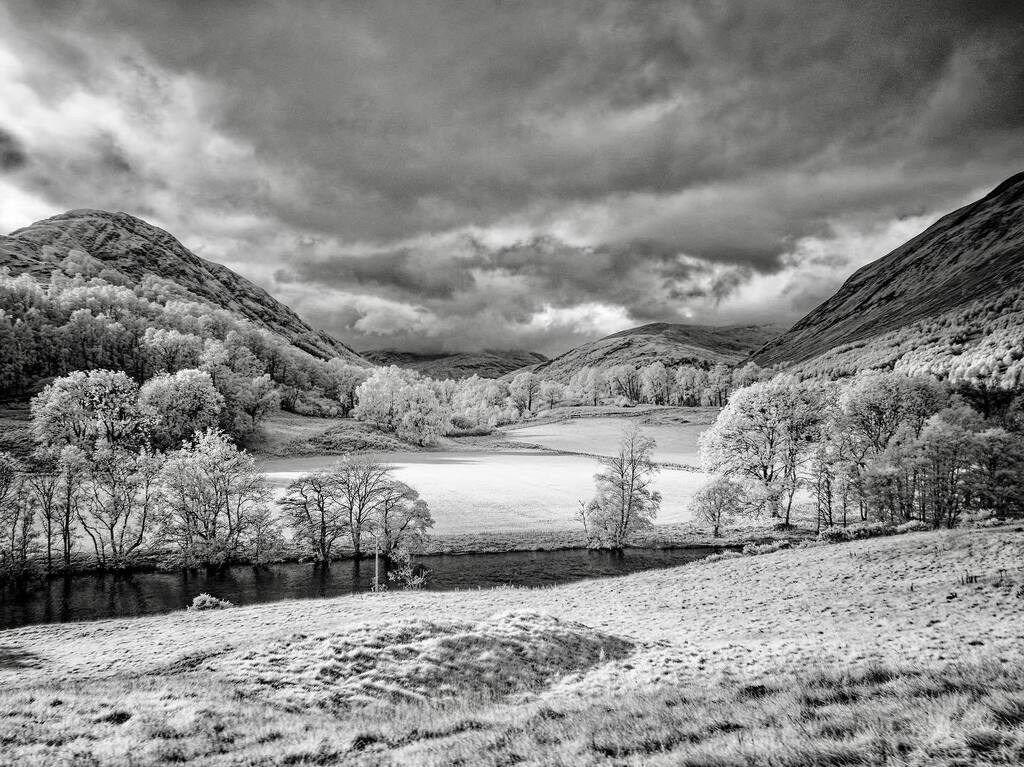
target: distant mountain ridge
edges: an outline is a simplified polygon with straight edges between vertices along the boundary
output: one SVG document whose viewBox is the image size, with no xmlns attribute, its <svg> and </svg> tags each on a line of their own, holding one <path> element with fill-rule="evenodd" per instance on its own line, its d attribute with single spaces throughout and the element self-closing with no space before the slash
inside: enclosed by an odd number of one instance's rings
<svg viewBox="0 0 1024 767">
<path fill-rule="evenodd" d="M 608 367 L 620 364 L 631 364 L 639 368 L 659 360 L 669 367 L 685 364 L 738 364 L 772 338 L 782 332 L 783 327 L 770 325 L 740 325 L 723 327 L 669 323 L 652 323 L 621 331 L 597 340 L 583 344 L 561 355 L 534 367 L 534 372 L 542 377 L 564 382 L 584 367 Z"/>
<path fill-rule="evenodd" d="M 261 288 L 224 266 L 198 257 L 167 232 L 130 214 L 85 209 L 69 211 L 35 223 L 0 238 L 0 267 L 8 267 L 14 275 L 26 273 L 46 280 L 57 262 L 74 249 L 84 252 L 134 280 L 140 280 L 147 274 L 171 280 L 199 299 L 229 310 L 277 334 L 298 348 L 322 359 L 338 357 L 363 365 L 368 364 L 345 344 L 302 320 L 295 312 Z"/>
<path fill-rule="evenodd" d="M 942 374 L 984 363 L 976 347 L 985 347 L 987 356 L 1009 356 L 1011 364 L 1024 336 L 1024 325 L 1012 315 L 1019 310 L 1024 279 L 1024 172 L 1009 178 L 984 197 L 949 214 L 900 247 L 857 271 L 834 295 L 754 354 L 754 361 L 762 365 L 799 366 L 809 370 L 816 365 L 842 375 L 864 366 L 891 367 L 901 364 Z M 974 359 L 969 365 L 955 359 L 966 354 Z"/>
<path fill-rule="evenodd" d="M 482 378 L 499 378 L 515 370 L 545 362 L 548 358 L 538 353 L 520 350 L 444 353 L 422 353 L 391 350 L 369 350 L 361 352 L 361 356 L 375 364 L 384 366 L 391 365 L 414 370 L 433 378 L 444 379 L 448 378 L 461 379 L 476 375 Z"/>
</svg>

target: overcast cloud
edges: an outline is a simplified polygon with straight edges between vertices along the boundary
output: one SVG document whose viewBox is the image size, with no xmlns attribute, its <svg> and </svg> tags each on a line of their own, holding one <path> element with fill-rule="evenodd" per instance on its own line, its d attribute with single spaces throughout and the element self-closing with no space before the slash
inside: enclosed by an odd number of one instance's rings
<svg viewBox="0 0 1024 767">
<path fill-rule="evenodd" d="M 69 208 L 91 207 L 131 212 L 169 230 L 194 251 L 243 273 L 355 348 L 462 349 L 525 347 L 554 354 L 582 340 L 648 321 L 790 323 L 825 298 L 855 269 L 903 242 L 940 216 L 1024 168 L 1024 4 L 1001 2 L 693 2 L 266 2 L 120 0 L 13 2 L 0 6 L 0 230 L 7 231 Z"/>
</svg>

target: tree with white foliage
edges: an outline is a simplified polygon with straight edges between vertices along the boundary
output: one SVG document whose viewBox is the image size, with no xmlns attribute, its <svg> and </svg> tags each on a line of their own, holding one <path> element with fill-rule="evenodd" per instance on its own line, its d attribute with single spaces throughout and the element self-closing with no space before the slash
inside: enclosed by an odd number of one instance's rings
<svg viewBox="0 0 1024 767">
<path fill-rule="evenodd" d="M 642 393 L 645 401 L 651 404 L 663 405 L 669 402 L 671 391 L 670 383 L 671 379 L 669 372 L 661 361 L 656 361 L 641 369 L 640 373 Z"/>
<path fill-rule="evenodd" d="M 545 380 L 541 382 L 539 389 L 539 398 L 551 409 L 555 407 L 565 397 L 565 387 L 555 381 Z"/>
<path fill-rule="evenodd" d="M 702 462 L 707 471 L 736 479 L 749 479 L 757 484 L 773 517 L 783 516 L 788 526 L 794 496 L 798 488 L 801 469 L 813 455 L 825 422 L 826 400 L 822 386 L 815 382 L 801 382 L 790 376 L 781 376 L 766 382 L 757 383 L 735 392 L 712 426 L 701 435 L 699 443 Z"/>
<path fill-rule="evenodd" d="M 661 494 L 653 488 L 653 480 L 659 469 L 652 456 L 656 441 L 644 435 L 635 424 L 624 432 L 616 456 L 599 459 L 603 470 L 595 475 L 596 493 L 588 503 L 580 502 L 577 516 L 583 525 L 590 548 L 621 549 L 636 533 L 650 528 L 660 508 Z"/>
<path fill-rule="evenodd" d="M 691 502 L 691 508 L 696 519 L 709 525 L 712 529 L 712 537 L 719 537 L 721 529 L 739 516 L 748 512 L 751 506 L 747 488 L 740 482 L 724 477 L 717 477 L 698 489 Z"/>
<path fill-rule="evenodd" d="M 531 371 L 524 371 L 515 375 L 510 384 L 510 395 L 522 412 L 533 412 L 535 401 L 538 397 L 541 381 L 539 377 Z"/>
<path fill-rule="evenodd" d="M 168 455 L 160 473 L 163 508 L 162 531 L 166 540 L 176 546 L 185 562 L 202 564 L 222 564 L 247 555 L 263 534 L 269 514 L 270 491 L 252 456 L 234 446 L 228 437 L 218 430 L 209 429 L 184 443 L 181 449 Z"/>
<path fill-rule="evenodd" d="M 153 416 L 153 437 L 155 446 L 159 448 L 175 448 L 196 432 L 217 426 L 220 413 L 224 405 L 224 398 L 217 390 L 209 373 L 195 369 L 184 369 L 172 374 L 162 373 L 146 381 L 141 387 L 139 393 L 139 405 Z"/>
</svg>

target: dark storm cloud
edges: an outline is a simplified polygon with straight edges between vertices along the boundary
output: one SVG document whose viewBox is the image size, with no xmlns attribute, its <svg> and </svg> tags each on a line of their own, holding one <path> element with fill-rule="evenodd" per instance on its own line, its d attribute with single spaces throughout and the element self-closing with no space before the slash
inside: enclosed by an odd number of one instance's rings
<svg viewBox="0 0 1024 767">
<path fill-rule="evenodd" d="M 0 128 L 0 171 L 11 171 L 21 167 L 26 163 L 27 158 L 20 142 L 11 134 Z"/>
<path fill-rule="evenodd" d="M 1018 169 L 1024 146 L 1024 3 L 953 0 L 732 2 L 470 2 L 203 2 L 160 0 L 40 3 L 15 1 L 0 10 L 0 38 L 25 65 L 19 81 L 44 105 L 62 105 L 40 135 L 13 149 L 19 188 L 58 207 L 91 205 L 150 212 L 178 235 L 274 287 L 285 286 L 300 307 L 318 305 L 299 288 L 320 286 L 424 309 L 438 320 L 476 317 L 477 325 L 523 322 L 544 309 L 608 303 L 636 320 L 685 318 L 692 307 L 728 300 L 753 280 L 794 267 L 790 251 L 806 238 L 829 238 L 838 219 L 869 227 L 947 208 Z M 336 333 L 353 334 L 361 311 L 340 303 L 332 312 L 315 309 Z M 778 311 L 790 316 L 808 308 L 797 298 Z M 823 255 L 841 266 L 864 256 Z M 313 252 L 299 244 L 306 237 L 325 243 Z M 79 137 L 67 127 L 96 119 Z M 104 103 L 118 119 L 94 116 Z M 409 322 L 424 322 L 420 309 L 408 312 Z M 481 340 L 499 329 L 479 327 Z"/>
</svg>

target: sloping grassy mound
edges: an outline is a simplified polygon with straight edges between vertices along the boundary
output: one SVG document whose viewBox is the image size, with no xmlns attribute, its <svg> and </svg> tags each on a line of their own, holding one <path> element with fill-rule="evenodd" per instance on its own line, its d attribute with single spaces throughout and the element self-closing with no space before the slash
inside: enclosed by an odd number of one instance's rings
<svg viewBox="0 0 1024 767">
<path fill-rule="evenodd" d="M 564 676 L 628 654 L 633 649 L 631 642 L 596 631 L 586 626 L 533 612 L 507 612 L 476 623 L 419 620 L 358 627 L 346 632 L 312 635 L 296 634 L 266 646 L 218 659 L 213 669 L 246 695 L 268 700 L 291 709 L 311 707 L 332 710 L 374 700 L 433 700 L 468 695 L 493 699 L 544 687 Z"/>
</svg>

